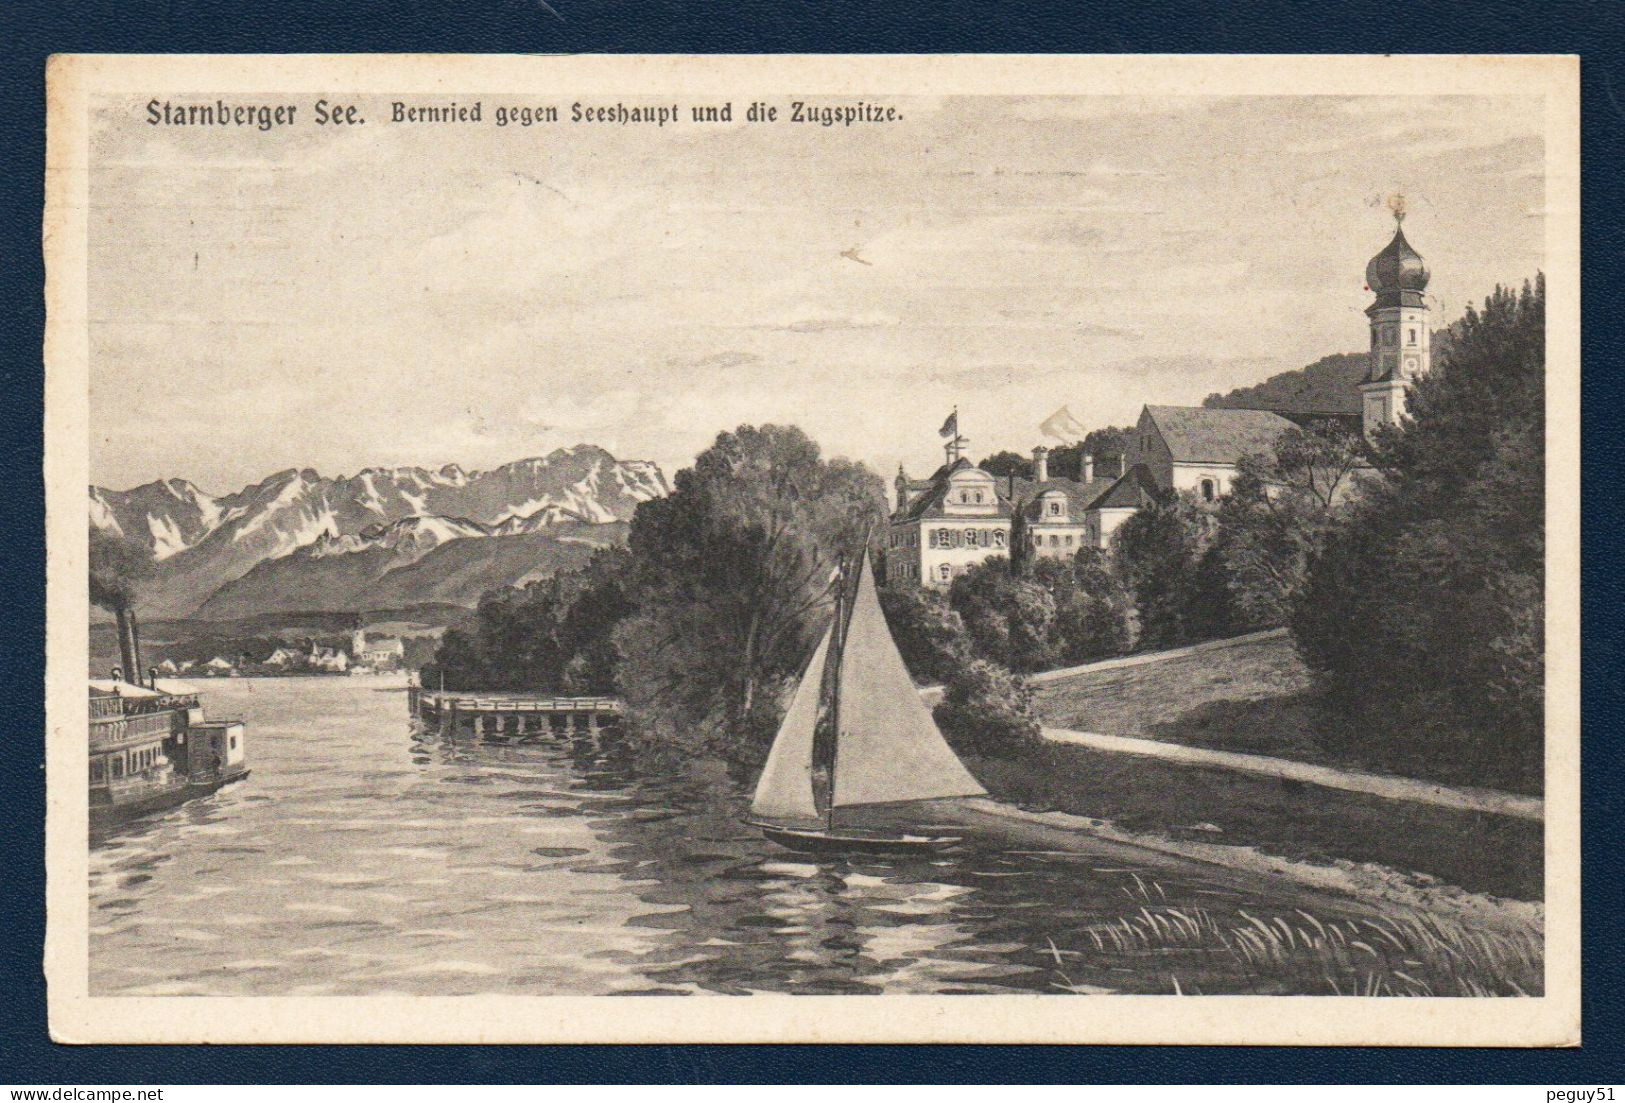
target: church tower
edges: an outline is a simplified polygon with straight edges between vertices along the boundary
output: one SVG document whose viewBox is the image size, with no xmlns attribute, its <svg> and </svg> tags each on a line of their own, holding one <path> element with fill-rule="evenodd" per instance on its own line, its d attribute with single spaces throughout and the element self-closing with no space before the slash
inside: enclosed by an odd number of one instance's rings
<svg viewBox="0 0 1625 1103">
<path fill-rule="evenodd" d="M 1406 387 L 1428 371 L 1430 355 L 1429 311 L 1423 296 L 1430 275 L 1422 257 L 1413 250 L 1405 238 L 1402 227 L 1406 211 L 1403 197 L 1396 196 L 1390 203 L 1396 222 L 1396 232 L 1390 243 L 1367 264 L 1366 281 L 1376 300 L 1365 310 L 1370 320 L 1370 365 L 1365 381 L 1361 384 L 1364 432 L 1369 439 L 1380 425 L 1397 425 L 1405 411 Z"/>
</svg>

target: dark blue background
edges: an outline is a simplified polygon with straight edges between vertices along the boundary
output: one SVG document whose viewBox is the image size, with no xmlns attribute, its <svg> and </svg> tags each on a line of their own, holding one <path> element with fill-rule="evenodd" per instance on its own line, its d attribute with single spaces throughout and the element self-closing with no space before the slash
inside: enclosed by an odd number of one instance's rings
<svg viewBox="0 0 1625 1103">
<path fill-rule="evenodd" d="M 549 0 L 561 19 L 533 0 L 288 0 L 273 6 L 235 0 L 12 0 L 0 16 L 0 148 L 7 162 L 0 202 L 0 446 L 5 464 L 0 569 L 9 602 L 0 661 L 6 692 L 0 719 L 0 834 L 4 929 L 0 936 L 0 1082 L 19 1084 L 278 1082 L 942 1082 L 1507 1082 L 1570 1085 L 1620 1082 L 1622 910 L 1620 704 L 1620 418 L 1622 187 L 1625 167 L 1625 5 L 1610 0 L 1526 3 L 1420 0 L 1391 4 L 1149 1 L 1109 4 L 1053 0 L 719 3 L 690 0 Z M 1584 324 L 1585 696 L 1584 722 L 1585 1047 L 1563 1051 L 1050 1047 L 65 1047 L 48 1042 L 41 961 L 44 925 L 42 717 L 43 585 L 43 486 L 40 473 L 43 306 L 41 240 L 45 57 L 54 52 L 159 52 L 181 52 L 1235 52 L 1575 52 L 1583 57 Z M 1078 1001 L 1079 1036 L 1110 1002 Z"/>
</svg>

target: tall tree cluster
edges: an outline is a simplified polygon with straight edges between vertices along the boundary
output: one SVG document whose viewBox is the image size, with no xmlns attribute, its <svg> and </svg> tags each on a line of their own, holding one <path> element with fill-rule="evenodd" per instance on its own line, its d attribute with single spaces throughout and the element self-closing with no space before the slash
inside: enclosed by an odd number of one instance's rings
<svg viewBox="0 0 1625 1103">
<path fill-rule="evenodd" d="M 726 431 L 675 478 L 673 494 L 638 505 L 626 548 L 601 551 L 585 568 L 484 597 L 472 624 L 446 634 L 431 679 L 444 671 L 448 688 L 508 688 L 589 694 L 614 693 L 625 698 L 642 733 L 659 742 L 746 759 L 756 756 L 778 722 L 785 684 L 798 673 L 817 632 L 828 622 L 834 569 L 854 564 L 867 535 L 877 532 L 886 512 L 883 482 L 861 464 L 822 457 L 816 444 L 794 427 L 767 425 Z"/>
<path fill-rule="evenodd" d="M 862 464 L 821 457 L 818 446 L 795 426 L 764 425 L 723 432 L 691 467 L 678 473 L 671 496 L 639 505 L 629 538 L 638 611 L 617 629 L 623 694 L 648 727 L 668 742 L 708 744 L 765 743 L 779 719 L 783 686 L 798 672 L 815 635 L 829 615 L 832 571 L 852 558 L 885 521 L 883 481 Z"/>
<path fill-rule="evenodd" d="M 1544 279 L 1517 290 L 1498 288 L 1480 310 L 1470 309 L 1442 345 L 1431 372 L 1411 389 L 1408 426 L 1378 438 L 1374 461 L 1383 476 L 1328 533 L 1324 546 L 1313 558 L 1290 622 L 1305 659 L 1351 709 L 1380 710 L 1384 728 L 1504 784 L 1538 785 L 1541 774 L 1544 640 Z"/>
</svg>

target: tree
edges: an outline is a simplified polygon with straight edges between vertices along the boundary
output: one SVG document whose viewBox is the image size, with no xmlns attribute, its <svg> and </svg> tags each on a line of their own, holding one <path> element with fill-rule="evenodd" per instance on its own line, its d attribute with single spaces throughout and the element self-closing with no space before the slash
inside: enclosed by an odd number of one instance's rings
<svg viewBox="0 0 1625 1103">
<path fill-rule="evenodd" d="M 1323 549 L 1313 557 L 1291 624 L 1299 649 L 1332 695 L 1353 713 L 1371 720 L 1364 728 L 1396 756 L 1419 755 L 1485 781 L 1538 789 L 1542 775 L 1544 620 L 1544 280 L 1517 291 L 1501 288 L 1454 326 L 1432 369 L 1409 393 L 1407 425 L 1378 435 L 1373 459 L 1382 476 L 1328 532 Z"/>
<path fill-rule="evenodd" d="M 120 535 L 92 527 L 89 539 L 89 578 L 90 600 L 97 606 L 113 613 L 115 617 L 124 677 L 132 681 L 141 680 L 138 628 L 134 609 L 140 584 L 151 577 L 155 569 L 153 558 L 145 547 Z"/>
<path fill-rule="evenodd" d="M 1050 636 L 1056 613 L 1056 600 L 1043 583 L 1011 574 L 1003 557 L 994 557 L 972 566 L 967 572 L 954 578 L 949 591 L 949 603 L 962 619 L 977 655 L 1015 671 L 1036 671 L 1054 665 L 1055 652 Z"/>
<path fill-rule="evenodd" d="M 1013 451 L 1003 450 L 983 459 L 978 466 L 998 478 L 1003 479 L 1012 476 L 1025 479 L 1032 479 L 1033 472 L 1031 459 Z"/>
<path fill-rule="evenodd" d="M 1040 559 L 1033 564 L 1031 578 L 1049 592 L 1055 603 L 1055 615 L 1050 627 L 1050 648 L 1054 661 L 1065 666 L 1126 652 L 1133 644 L 1131 597 L 1102 552 L 1084 547 L 1070 560 Z"/>
<path fill-rule="evenodd" d="M 1367 453 L 1362 437 L 1333 421 L 1323 421 L 1282 434 L 1270 455 L 1252 454 L 1241 458 L 1237 477 L 1218 508 L 1219 526 L 1216 547 L 1236 617 L 1235 628 L 1263 628 L 1285 624 L 1304 584 L 1309 559 L 1320 546 L 1335 510 L 1349 494 Z"/>
<path fill-rule="evenodd" d="M 639 612 L 622 622 L 616 633 L 622 689 L 644 731 L 655 739 L 747 757 L 759 751 L 778 721 L 783 687 L 798 671 L 828 615 L 830 574 L 885 517 L 883 482 L 862 464 L 820 457 L 818 446 L 795 427 L 767 425 L 725 432 L 675 478 L 671 496 L 639 504 L 631 526 L 632 589 Z"/>
<path fill-rule="evenodd" d="M 915 681 L 922 684 L 945 683 L 970 658 L 971 646 L 963 621 L 941 592 L 904 581 L 880 589 L 879 594 L 890 630 L 905 663 Z"/>
<path fill-rule="evenodd" d="M 1024 573 L 1034 556 L 1034 551 L 1028 518 L 1025 510 L 1016 504 L 1012 509 L 1012 520 L 1009 541 L 1008 568 L 1011 574 L 1018 577 Z"/>
<path fill-rule="evenodd" d="M 1150 503 L 1124 522 L 1115 535 L 1115 569 L 1133 593 L 1138 613 L 1141 646 L 1169 646 L 1228 634 L 1235 617 L 1221 562 L 1214 546 L 1218 528 L 1217 513 L 1189 497 L 1168 494 Z"/>
<path fill-rule="evenodd" d="M 581 695 L 608 695 L 616 692 L 619 655 L 614 642 L 615 626 L 637 609 L 626 586 L 631 557 L 623 547 L 598 549 L 586 565 L 516 588 L 506 588 L 485 594 L 469 624 L 449 629 L 443 636 L 432 667 L 424 670 L 425 684 L 435 684 L 443 676 L 448 689 L 506 689 Z"/>
<path fill-rule="evenodd" d="M 1082 457 L 1087 454 L 1094 457 L 1097 472 L 1117 473 L 1122 456 L 1126 454 L 1133 432 L 1133 427 L 1106 427 L 1090 431 L 1081 441 L 1054 449 L 1050 453 L 1048 466 L 1052 476 L 1076 479 L 1082 478 Z"/>
</svg>

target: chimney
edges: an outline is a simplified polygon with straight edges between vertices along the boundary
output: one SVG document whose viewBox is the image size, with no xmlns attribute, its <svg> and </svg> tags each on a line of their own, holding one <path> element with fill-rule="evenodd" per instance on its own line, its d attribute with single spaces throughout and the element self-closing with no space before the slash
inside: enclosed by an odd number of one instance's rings
<svg viewBox="0 0 1625 1103">
<path fill-rule="evenodd" d="M 1086 453 L 1082 457 L 1082 482 L 1087 484 L 1093 481 L 1094 477 L 1094 458 L 1092 454 Z"/>
<path fill-rule="evenodd" d="M 1034 482 L 1041 483 L 1048 481 L 1048 468 L 1047 463 L 1048 449 L 1040 444 L 1033 449 Z"/>
</svg>

